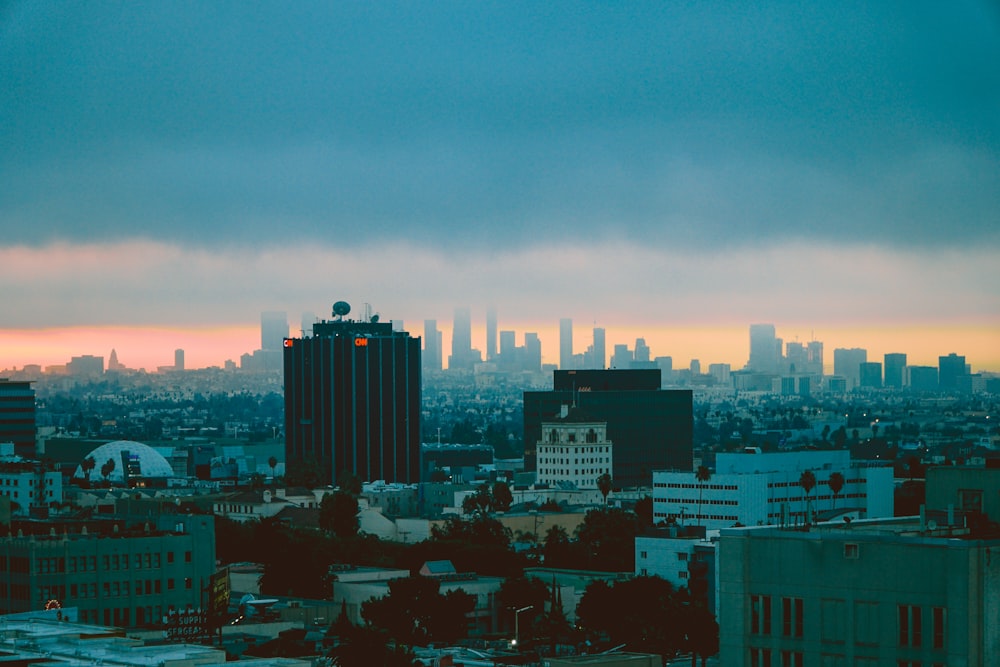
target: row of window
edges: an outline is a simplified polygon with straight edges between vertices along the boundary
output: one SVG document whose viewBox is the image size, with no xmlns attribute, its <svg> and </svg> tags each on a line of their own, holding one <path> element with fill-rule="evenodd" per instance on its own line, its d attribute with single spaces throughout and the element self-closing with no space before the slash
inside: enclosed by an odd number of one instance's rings
<svg viewBox="0 0 1000 667">
<path fill-rule="evenodd" d="M 2 479 L 2 486 L 20 486 L 20 478 L 12 478 L 8 477 Z M 52 486 L 53 484 L 53 478 L 48 478 L 44 480 L 45 485 Z M 29 486 L 35 486 L 35 481 L 36 481 L 34 477 L 29 477 Z"/>
<path fill-rule="evenodd" d="M 701 499 L 699 498 L 692 499 L 684 498 L 665 498 L 662 502 L 678 504 L 711 505 L 738 506 L 739 502 L 738 500 Z"/>
<path fill-rule="evenodd" d="M 697 489 L 702 490 L 706 489 L 711 490 L 738 490 L 738 485 L 708 484 L 680 483 L 653 483 L 654 488 L 692 489 Z"/>
<path fill-rule="evenodd" d="M 772 595 L 750 595 L 749 615 L 750 635 L 771 636 L 779 630 L 774 624 L 780 623 L 780 636 L 788 638 L 802 638 L 804 626 L 804 607 L 802 598 L 780 597 L 780 607 L 772 603 Z M 942 607 L 923 608 L 917 605 L 897 604 L 897 642 L 899 646 L 918 648 L 926 646 L 935 650 L 944 650 L 946 641 L 946 609 Z M 820 639 L 825 644 L 843 644 L 848 641 L 847 620 L 847 601 L 839 599 L 822 599 L 819 606 L 820 618 Z M 854 601 L 854 630 L 851 638 L 855 644 L 877 646 L 881 639 L 879 631 L 879 610 L 877 602 Z M 850 557 L 849 551 L 845 549 L 845 556 Z M 925 630 L 928 626 L 930 631 L 928 637 Z M 852 550 L 853 557 L 857 557 L 857 552 Z"/>
<path fill-rule="evenodd" d="M 777 663 L 781 667 L 801 667 L 804 663 L 804 654 L 800 651 L 783 650 L 775 652 L 768 648 L 750 647 L 749 652 L 749 659 L 748 664 L 752 667 L 774 667 Z M 847 656 L 843 655 L 823 653 L 820 657 L 819 667 L 848 667 Z M 871 657 L 855 656 L 851 667 L 877 667 L 883 664 L 879 657 Z M 924 663 L 920 661 L 904 660 L 896 660 L 897 667 L 929 667 L 945 667 L 945 663 Z M 771 659 L 776 652 L 780 658 L 780 662 L 776 663 Z"/>
<path fill-rule="evenodd" d="M 36 574 L 48 574 L 86 572 L 97 572 L 97 556 L 52 557 L 36 558 Z M 128 554 L 106 554 L 101 556 L 102 571 L 130 570 L 130 559 Z M 148 552 L 132 555 L 133 569 L 151 569 L 160 568 L 162 555 L 158 552 Z M 9 572 L 14 573 L 28 574 L 30 561 L 24 557 L 9 557 Z M 0 555 L 0 571 L 8 571 L 8 558 Z M 165 553 L 166 564 L 175 563 L 175 552 L 169 551 Z M 184 562 L 188 563 L 192 562 L 192 551 L 184 551 Z"/>
<path fill-rule="evenodd" d="M 539 468 L 538 473 L 540 479 L 545 475 L 556 475 L 564 477 L 572 476 L 577 477 L 581 475 L 600 475 L 606 473 L 610 474 L 610 469 L 606 468 L 576 469 L 573 470 L 565 469 Z"/>
<path fill-rule="evenodd" d="M 610 457 L 586 457 L 582 458 L 578 457 L 571 458 L 539 457 L 538 464 L 568 464 L 572 465 L 591 464 L 597 463 L 600 464 L 610 464 Z"/>
</svg>

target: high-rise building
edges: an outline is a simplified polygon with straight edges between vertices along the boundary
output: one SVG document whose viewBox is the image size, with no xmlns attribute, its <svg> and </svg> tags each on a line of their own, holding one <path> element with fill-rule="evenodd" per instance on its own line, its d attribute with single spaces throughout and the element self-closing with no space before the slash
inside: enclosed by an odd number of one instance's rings
<svg viewBox="0 0 1000 667">
<path fill-rule="evenodd" d="M 630 369 L 634 359 L 634 354 L 626 344 L 614 344 L 613 353 L 610 362 L 610 367 L 614 369 Z"/>
<path fill-rule="evenodd" d="M 824 365 L 823 343 L 820 341 L 810 341 L 807 345 L 807 354 L 808 372 L 812 374 L 822 376 L 824 373 Z"/>
<path fill-rule="evenodd" d="M 281 350 L 283 341 L 289 336 L 289 327 L 287 317 L 287 313 L 283 311 L 265 311 L 261 313 L 261 350 Z"/>
<path fill-rule="evenodd" d="M 563 406 L 576 406 L 593 419 L 607 423 L 607 439 L 614 443 L 613 480 L 616 487 L 651 486 L 653 470 L 692 470 L 693 428 L 693 399 L 691 390 L 661 390 L 660 369 L 632 369 L 628 370 L 598 370 L 554 371 L 552 391 L 529 391 L 524 393 L 524 418 L 525 468 L 530 471 L 537 470 L 536 444 L 542 439 L 541 423 L 563 413 Z"/>
<path fill-rule="evenodd" d="M 634 357 L 634 361 L 640 364 L 650 364 L 650 350 L 644 338 L 637 338 L 635 344 Z"/>
<path fill-rule="evenodd" d="M 466 307 L 459 307 L 455 311 L 451 345 L 452 351 L 448 361 L 448 370 L 472 370 L 476 364 L 481 361 L 481 352 L 472 348 L 471 333 L 471 310 Z"/>
<path fill-rule="evenodd" d="M 559 368 L 562 370 L 570 370 L 574 368 L 573 357 L 573 332 L 572 319 L 563 317 L 560 321 L 560 355 Z"/>
<path fill-rule="evenodd" d="M 881 388 L 883 383 L 882 372 L 882 364 L 879 362 L 865 362 L 859 365 L 859 386 L 866 388 Z"/>
<path fill-rule="evenodd" d="M 490 307 L 487 309 L 486 322 L 486 361 L 494 361 L 497 354 L 497 333 L 498 329 L 497 314 L 495 307 Z"/>
<path fill-rule="evenodd" d="M 71 357 L 70 361 L 67 365 L 67 373 L 72 376 L 79 378 L 85 378 L 96 379 L 103 375 L 104 371 L 104 360 L 103 356 L 85 355 Z"/>
<path fill-rule="evenodd" d="M 900 389 L 904 386 L 905 372 L 907 361 L 907 355 L 904 353 L 888 353 L 884 355 L 884 386 L 888 388 L 893 388 Z"/>
<path fill-rule="evenodd" d="M 523 361 L 521 365 L 521 370 L 536 372 L 541 371 L 541 343 L 538 334 L 534 332 L 526 332 L 524 335 L 524 346 Z"/>
<path fill-rule="evenodd" d="M 442 337 L 441 333 L 437 328 L 436 320 L 432 319 L 426 319 L 424 325 L 424 333 L 423 368 L 428 371 L 436 372 L 442 370 Z"/>
<path fill-rule="evenodd" d="M 860 369 L 862 364 L 867 362 L 867 350 L 859 348 L 838 348 L 834 350 L 834 375 L 844 377 L 847 383 L 847 389 L 850 390 L 857 388 L 860 383 Z"/>
<path fill-rule="evenodd" d="M 183 349 L 176 349 L 174 353 L 174 370 L 185 370 L 185 354 Z"/>
<path fill-rule="evenodd" d="M 939 356 L 939 388 L 942 390 L 948 390 L 955 389 L 957 385 L 957 381 L 959 377 L 968 374 L 965 357 L 951 352 L 948 356 Z"/>
<path fill-rule="evenodd" d="M 604 328 L 595 327 L 593 330 L 593 342 L 584 355 L 584 368 L 592 370 L 603 370 L 606 365 L 606 346 L 605 348 L 606 333 Z"/>
<path fill-rule="evenodd" d="M 301 320 L 300 333 L 302 337 L 308 337 L 313 335 L 313 324 L 318 320 L 314 312 L 309 311 L 305 311 L 302 313 Z"/>
<path fill-rule="evenodd" d="M 777 373 L 780 354 L 780 343 L 775 335 L 775 328 L 773 324 L 751 324 L 749 331 L 750 351 L 747 366 L 748 370 L 765 373 Z"/>
<path fill-rule="evenodd" d="M 353 474 L 363 481 L 384 480 L 388 482 L 413 483 L 419 481 L 421 404 L 421 340 L 403 331 L 395 331 L 390 322 L 345 320 L 350 308 L 342 301 L 334 307 L 335 320 L 315 323 L 313 338 L 286 339 L 284 343 L 286 458 L 288 465 L 318 465 L 324 480 L 333 484 L 344 471 Z"/>
<path fill-rule="evenodd" d="M 936 392 L 939 386 L 938 381 L 938 368 L 930 366 L 906 366 L 907 379 L 906 383 L 910 390 L 916 392 Z"/>
<path fill-rule="evenodd" d="M 14 443 L 14 454 L 26 458 L 36 458 L 36 413 L 35 392 L 29 381 L 16 381 L 0 378 L 0 443 Z"/>
</svg>

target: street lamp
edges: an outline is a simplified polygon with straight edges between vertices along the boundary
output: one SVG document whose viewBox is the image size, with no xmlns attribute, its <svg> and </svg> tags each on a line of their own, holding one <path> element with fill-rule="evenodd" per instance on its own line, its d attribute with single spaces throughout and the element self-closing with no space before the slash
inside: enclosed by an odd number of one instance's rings
<svg viewBox="0 0 1000 667">
<path fill-rule="evenodd" d="M 515 638 L 513 642 L 513 646 L 517 647 L 519 643 L 519 615 L 523 612 L 533 609 L 533 606 L 527 606 L 522 608 L 515 610 Z"/>
</svg>

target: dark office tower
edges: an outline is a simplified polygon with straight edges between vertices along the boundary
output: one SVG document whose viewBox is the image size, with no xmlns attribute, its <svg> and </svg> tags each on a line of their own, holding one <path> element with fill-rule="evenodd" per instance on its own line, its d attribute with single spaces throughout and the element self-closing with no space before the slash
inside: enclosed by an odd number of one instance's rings
<svg viewBox="0 0 1000 667">
<path fill-rule="evenodd" d="M 315 323 L 313 338 L 285 339 L 284 344 L 286 455 L 289 466 L 318 464 L 325 483 L 335 483 L 339 474 L 347 471 L 364 481 L 383 480 L 389 482 L 412 483 L 419 481 L 421 402 L 421 339 L 411 337 L 407 332 L 394 330 L 390 322 L 348 320 L 349 306 L 343 301 L 334 305 L 334 320 Z"/>
<path fill-rule="evenodd" d="M 752 324 L 749 330 L 750 350 L 747 368 L 751 371 L 774 374 L 778 372 L 778 359 L 780 355 L 780 344 L 775 335 L 775 328 L 773 324 Z"/>
<path fill-rule="evenodd" d="M 452 353 L 449 357 L 448 364 L 449 370 L 472 370 L 476 364 L 481 361 L 480 352 L 472 349 L 471 336 L 471 312 L 469 308 L 456 308 L 452 336 Z"/>
<path fill-rule="evenodd" d="M 498 330 L 496 309 L 492 307 L 487 308 L 486 323 L 486 361 L 493 361 L 497 354 L 497 332 Z"/>
<path fill-rule="evenodd" d="M 904 386 L 905 371 L 907 363 L 907 355 L 904 353 L 888 353 L 884 355 L 884 387 L 900 389 Z"/>
<path fill-rule="evenodd" d="M 574 365 L 573 360 L 573 336 L 572 319 L 563 317 L 560 321 L 560 351 L 559 370 L 568 370 L 573 369 Z"/>
<path fill-rule="evenodd" d="M 957 379 L 961 376 L 968 374 L 965 357 L 951 352 L 948 356 L 939 356 L 939 386 L 940 390 L 950 390 L 956 388 L 957 384 Z"/>
<path fill-rule="evenodd" d="M 282 311 L 266 311 L 261 313 L 261 350 L 280 350 L 284 339 L 289 336 L 289 327 L 287 319 L 287 313 Z"/>
<path fill-rule="evenodd" d="M 849 349 L 841 348 L 834 349 L 834 375 L 840 376 L 845 378 L 847 383 L 847 389 L 850 390 L 858 387 L 860 383 L 860 365 L 867 362 L 867 350 L 859 348 L 853 348 Z"/>
<path fill-rule="evenodd" d="M 593 339 L 591 364 L 588 368 L 592 369 L 603 370 L 606 366 L 606 333 L 604 328 L 595 327 L 593 330 Z"/>
<path fill-rule="evenodd" d="M 14 443 L 14 454 L 26 458 L 36 459 L 36 418 L 35 393 L 29 381 L 11 381 L 0 377 L 0 443 Z"/>
<path fill-rule="evenodd" d="M 600 370 L 554 371 L 553 391 L 524 392 L 525 466 L 527 470 L 536 470 L 536 447 L 541 437 L 541 423 L 552 419 L 561 413 L 562 406 L 575 405 L 592 418 L 607 423 L 607 439 L 614 443 L 612 478 L 616 487 L 651 486 L 653 470 L 692 470 L 693 420 L 692 392 L 688 390 L 661 390 L 660 369 L 638 369 L 634 370 Z"/>
<path fill-rule="evenodd" d="M 882 372 L 882 364 L 879 362 L 864 362 L 859 365 L 859 386 L 865 388 L 881 388 L 883 383 Z"/>
<path fill-rule="evenodd" d="M 428 371 L 442 371 L 442 337 L 440 332 L 437 328 L 436 320 L 429 319 L 424 322 L 424 333 L 423 368 Z"/>
</svg>

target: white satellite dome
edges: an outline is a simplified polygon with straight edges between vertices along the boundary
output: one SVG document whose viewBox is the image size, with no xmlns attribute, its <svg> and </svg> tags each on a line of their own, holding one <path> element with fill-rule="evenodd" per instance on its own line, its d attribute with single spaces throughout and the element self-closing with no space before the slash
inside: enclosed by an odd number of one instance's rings
<svg viewBox="0 0 1000 667">
<path fill-rule="evenodd" d="M 101 445 L 89 453 L 86 458 L 93 458 L 95 462 L 95 467 L 90 473 L 90 481 L 102 480 L 101 468 L 109 459 L 114 461 L 114 468 L 108 477 L 109 482 L 125 483 L 122 452 L 128 452 L 129 457 L 138 462 L 141 476 L 145 478 L 164 478 L 174 476 L 174 472 L 168 461 L 159 453 L 147 445 L 135 441 L 119 440 Z M 80 464 L 72 477 L 83 480 L 86 476 Z"/>
</svg>

